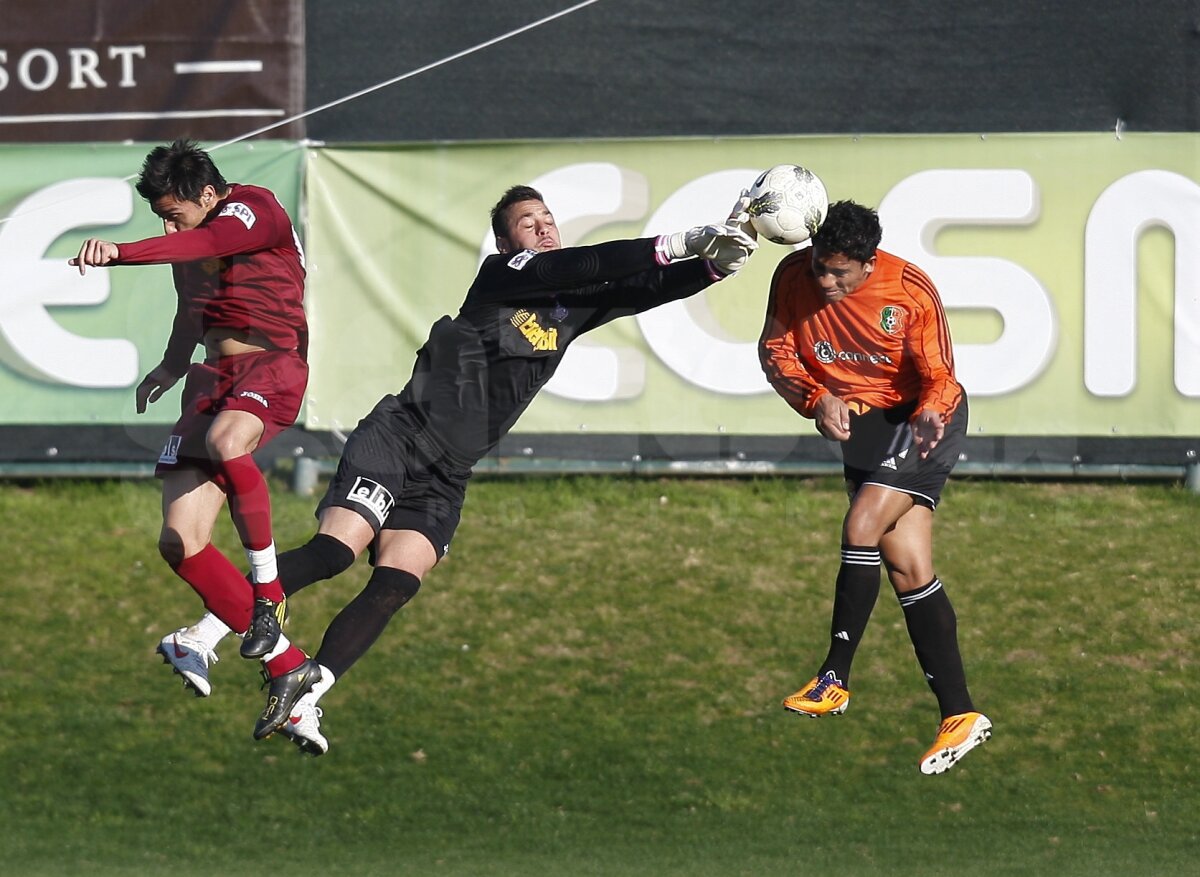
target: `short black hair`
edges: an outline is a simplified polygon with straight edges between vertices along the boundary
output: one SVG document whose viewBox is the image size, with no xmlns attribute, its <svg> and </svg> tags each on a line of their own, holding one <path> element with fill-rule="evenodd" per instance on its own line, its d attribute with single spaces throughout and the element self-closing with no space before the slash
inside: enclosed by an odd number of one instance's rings
<svg viewBox="0 0 1200 877">
<path fill-rule="evenodd" d="M 535 200 L 544 203 L 544 199 L 541 193 L 532 187 L 525 185 L 516 185 L 509 188 L 491 210 L 490 214 L 492 231 L 497 238 L 508 238 L 507 213 L 508 209 L 514 205 L 524 201 Z"/>
<path fill-rule="evenodd" d="M 853 260 L 865 262 L 874 257 L 882 237 L 882 228 L 876 211 L 851 201 L 839 201 L 829 206 L 826 218 L 812 237 L 813 245 L 828 254 L 840 253 Z"/>
<path fill-rule="evenodd" d="M 155 147 L 145 158 L 136 187 L 139 195 L 152 204 L 164 196 L 171 195 L 178 199 L 199 203 L 200 196 L 205 186 L 210 185 L 221 195 L 228 189 L 228 184 L 207 153 L 193 140 L 180 138 L 167 145 Z"/>
</svg>

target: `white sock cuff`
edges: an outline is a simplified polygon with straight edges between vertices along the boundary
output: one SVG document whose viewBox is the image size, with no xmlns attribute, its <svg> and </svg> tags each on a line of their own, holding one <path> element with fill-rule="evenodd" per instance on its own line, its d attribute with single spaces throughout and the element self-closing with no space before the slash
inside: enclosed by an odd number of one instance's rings
<svg viewBox="0 0 1200 877">
<path fill-rule="evenodd" d="M 264 549 L 245 549 L 247 558 L 251 568 L 252 581 L 257 584 L 272 582 L 278 578 L 275 546 L 273 542 Z"/>
<path fill-rule="evenodd" d="M 264 664 L 285 652 L 291 645 L 286 635 L 281 633 L 275 646 L 272 650 L 263 656 L 261 660 Z"/>
</svg>

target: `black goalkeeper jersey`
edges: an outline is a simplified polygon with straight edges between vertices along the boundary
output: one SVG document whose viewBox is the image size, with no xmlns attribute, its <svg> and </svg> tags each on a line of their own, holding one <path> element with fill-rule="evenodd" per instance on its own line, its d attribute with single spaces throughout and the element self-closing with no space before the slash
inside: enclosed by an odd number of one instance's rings
<svg viewBox="0 0 1200 877">
<path fill-rule="evenodd" d="M 645 238 L 537 253 L 531 250 L 487 257 L 455 318 L 444 316 L 433 325 L 428 340 L 418 351 L 412 378 L 398 396 L 401 407 L 444 452 L 452 463 L 468 469 L 495 447 L 554 373 L 569 345 L 580 335 L 622 316 L 632 315 L 693 294 L 715 282 L 710 264 L 696 259 L 663 266 L 656 261 L 656 239 Z"/>
</svg>

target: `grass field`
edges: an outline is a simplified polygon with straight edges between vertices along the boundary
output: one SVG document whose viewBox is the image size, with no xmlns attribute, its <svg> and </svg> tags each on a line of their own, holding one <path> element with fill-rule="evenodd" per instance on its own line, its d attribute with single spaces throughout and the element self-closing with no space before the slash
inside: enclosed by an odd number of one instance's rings
<svg viewBox="0 0 1200 877">
<path fill-rule="evenodd" d="M 255 668 L 226 641 L 209 700 L 188 696 L 152 652 L 161 634 L 195 617 L 199 601 L 155 556 L 159 496 L 154 482 L 0 484 L 0 512 L 7 528 L 0 661 L 0 871 L 6 875 L 721 875 L 1194 875 L 1200 870 L 1200 787 L 1194 731 L 1200 718 L 1200 606 L 1195 559 L 1200 499 L 1178 486 L 954 481 L 937 521 L 937 568 L 958 610 L 963 650 L 975 700 L 995 721 L 995 737 L 947 775 L 924 778 L 915 767 L 939 720 L 886 585 L 856 664 L 853 705 L 844 717 L 812 721 L 784 713 L 778 701 L 808 678 L 824 653 L 844 494 L 836 481 L 483 480 L 473 487 L 452 553 L 375 647 L 323 700 L 330 755 L 306 760 L 280 737 L 255 744 L 250 729 L 263 701 Z M 314 651 L 326 622 L 367 578 L 360 566 L 295 598 L 290 636 Z M 277 541 L 286 548 L 308 538 L 314 501 L 292 495 L 275 484 Z M 225 520 L 219 543 L 236 558 L 240 551 Z"/>
</svg>

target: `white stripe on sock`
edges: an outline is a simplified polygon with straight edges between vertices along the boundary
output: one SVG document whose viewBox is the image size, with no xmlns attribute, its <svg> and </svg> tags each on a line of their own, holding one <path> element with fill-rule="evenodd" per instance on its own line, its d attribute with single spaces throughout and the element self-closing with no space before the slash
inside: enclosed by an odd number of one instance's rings
<svg viewBox="0 0 1200 877">
<path fill-rule="evenodd" d="M 871 565 L 878 566 L 881 562 L 880 551 L 877 549 L 871 550 L 843 549 L 841 553 L 841 559 L 843 563 L 855 565 Z"/>
<path fill-rule="evenodd" d="M 942 589 L 942 585 L 941 580 L 935 577 L 933 581 L 923 589 L 898 596 L 899 602 L 902 607 L 911 605 L 933 594 Z"/>
</svg>

